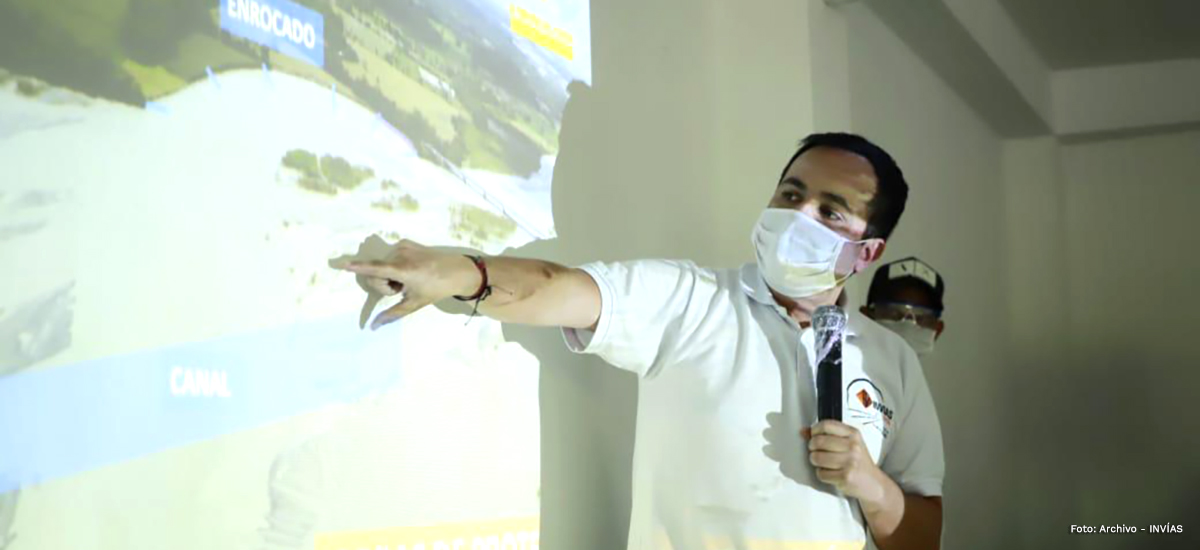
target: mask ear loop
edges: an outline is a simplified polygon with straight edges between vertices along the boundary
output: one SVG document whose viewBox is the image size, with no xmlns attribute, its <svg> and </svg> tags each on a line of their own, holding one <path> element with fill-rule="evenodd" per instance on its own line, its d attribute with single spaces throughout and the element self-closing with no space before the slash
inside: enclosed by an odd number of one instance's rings
<svg viewBox="0 0 1200 550">
<path fill-rule="evenodd" d="M 856 272 L 852 269 L 845 276 L 838 276 L 837 271 L 838 267 L 847 263 L 853 264 L 857 259 L 857 251 L 853 247 L 848 245 L 859 246 L 866 241 L 851 241 L 845 240 L 840 243 L 839 248 L 834 261 L 834 275 L 835 285 L 839 287 L 845 284 Z M 819 364 L 831 350 L 834 343 L 833 339 L 829 339 L 824 347 L 816 350 L 816 359 Z M 847 319 L 839 329 L 839 332 L 844 330 Z M 853 253 L 847 253 L 853 250 Z"/>
<path fill-rule="evenodd" d="M 834 265 L 835 283 L 840 286 L 844 284 L 858 272 L 853 268 L 858 259 L 858 254 L 867 240 L 855 241 L 851 241 L 847 240 L 842 242 L 838 251 Z M 845 275 L 838 275 L 843 272 L 840 268 L 845 268 Z"/>
</svg>

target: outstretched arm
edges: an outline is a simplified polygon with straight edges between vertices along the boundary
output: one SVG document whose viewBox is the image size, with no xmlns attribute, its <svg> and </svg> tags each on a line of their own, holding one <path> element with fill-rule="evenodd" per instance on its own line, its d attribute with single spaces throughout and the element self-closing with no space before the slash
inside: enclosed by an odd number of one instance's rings
<svg viewBox="0 0 1200 550">
<path fill-rule="evenodd" d="M 601 301 L 599 289 L 588 274 L 580 270 L 540 260 L 500 257 L 489 257 L 484 260 L 492 293 L 480 303 L 479 313 L 503 322 L 533 325 L 594 329 L 600 315 Z M 470 259 L 460 254 L 423 246 L 411 241 L 401 241 L 386 259 L 362 262 L 344 262 L 334 267 L 366 276 L 369 287 L 387 296 L 404 292 L 404 298 L 399 304 L 379 314 L 372 323 L 373 329 L 395 321 L 427 305 L 455 296 L 472 296 L 481 287 L 482 279 L 481 272 Z"/>
</svg>

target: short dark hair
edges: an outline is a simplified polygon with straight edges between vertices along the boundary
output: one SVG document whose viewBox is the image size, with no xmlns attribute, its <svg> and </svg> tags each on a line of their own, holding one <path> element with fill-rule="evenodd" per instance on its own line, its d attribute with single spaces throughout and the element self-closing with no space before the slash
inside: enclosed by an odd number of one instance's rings
<svg viewBox="0 0 1200 550">
<path fill-rule="evenodd" d="M 860 135 L 848 133 L 814 133 L 801 140 L 798 149 L 785 166 L 779 180 L 781 182 L 796 159 L 808 150 L 819 147 L 828 147 L 853 153 L 865 158 L 872 166 L 878 182 L 876 194 L 868 204 L 868 218 L 864 238 L 889 238 L 904 211 L 908 194 L 908 185 L 901 170 L 893 158 L 884 150 Z"/>
</svg>

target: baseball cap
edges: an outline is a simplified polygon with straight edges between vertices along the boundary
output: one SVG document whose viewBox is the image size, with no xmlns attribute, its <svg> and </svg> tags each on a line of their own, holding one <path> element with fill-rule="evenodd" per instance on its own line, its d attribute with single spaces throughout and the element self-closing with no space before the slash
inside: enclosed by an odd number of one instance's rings
<svg viewBox="0 0 1200 550">
<path fill-rule="evenodd" d="M 876 270 L 868 291 L 867 303 L 871 304 L 881 300 L 884 295 L 889 291 L 903 286 L 920 288 L 927 292 L 931 301 L 940 312 L 943 308 L 943 298 L 945 287 L 943 278 L 930 265 L 915 257 L 909 257 L 882 265 Z"/>
</svg>

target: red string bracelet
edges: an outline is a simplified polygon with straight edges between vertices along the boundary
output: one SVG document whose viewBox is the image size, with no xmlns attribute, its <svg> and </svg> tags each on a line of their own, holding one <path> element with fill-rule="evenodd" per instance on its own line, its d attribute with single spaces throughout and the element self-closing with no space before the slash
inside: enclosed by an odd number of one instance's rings
<svg viewBox="0 0 1200 550">
<path fill-rule="evenodd" d="M 467 302 L 473 301 L 475 302 L 471 317 L 477 316 L 479 306 L 481 302 L 491 295 L 492 289 L 489 283 L 489 279 L 486 264 L 480 256 L 465 255 L 469 260 L 470 258 L 481 274 L 481 284 L 476 293 L 469 297 L 459 296 L 453 296 L 457 300 Z"/>
</svg>

